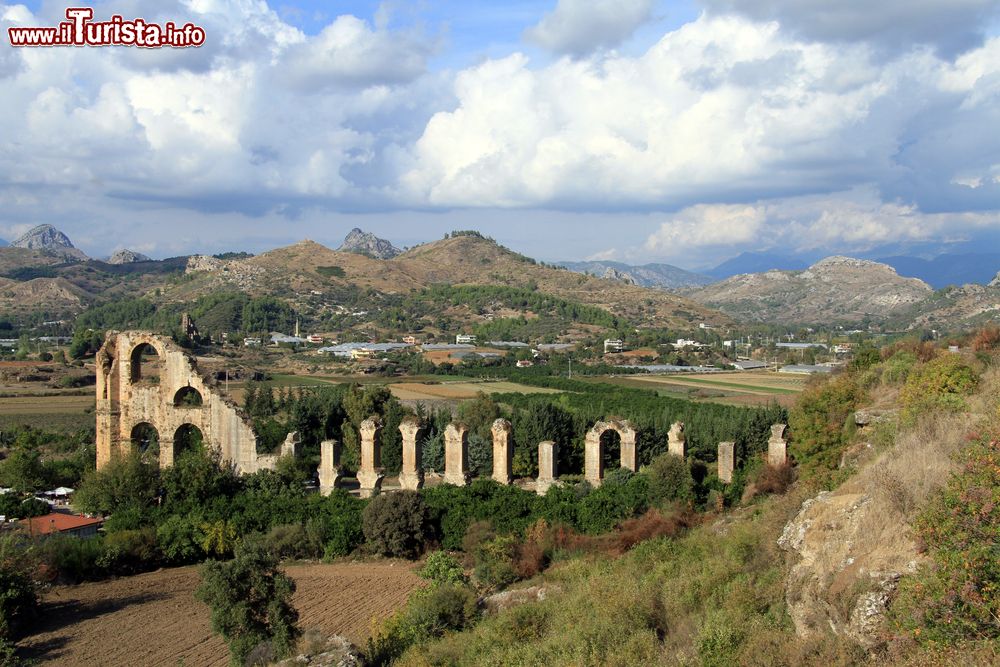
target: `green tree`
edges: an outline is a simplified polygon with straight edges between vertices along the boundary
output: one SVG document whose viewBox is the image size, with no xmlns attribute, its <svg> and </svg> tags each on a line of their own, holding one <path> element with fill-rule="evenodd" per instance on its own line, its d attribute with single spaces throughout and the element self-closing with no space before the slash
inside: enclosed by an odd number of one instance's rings
<svg viewBox="0 0 1000 667">
<path fill-rule="evenodd" d="M 41 489 L 46 483 L 44 467 L 41 460 L 41 456 L 38 450 L 33 448 L 18 448 L 6 459 L 0 465 L 0 482 L 20 493 L 29 493 Z"/>
<path fill-rule="evenodd" d="M 159 468 L 157 462 L 145 462 L 137 451 L 124 456 L 114 457 L 103 469 L 87 472 L 74 497 L 74 504 L 80 509 L 88 513 L 107 514 L 127 509 L 145 510 L 155 503 L 159 488 Z"/>
<path fill-rule="evenodd" d="M 430 527 L 429 514 L 426 504 L 420 494 L 414 491 L 401 491 L 395 493 L 377 496 L 364 509 L 362 515 L 363 529 L 366 540 L 373 550 L 383 555 L 410 558 L 416 558 L 423 551 Z"/>
<path fill-rule="evenodd" d="M 297 624 L 299 615 L 292 605 L 292 596 L 295 590 L 294 581 L 278 569 L 278 560 L 259 542 L 254 540 L 243 544 L 237 550 L 234 558 L 228 562 L 211 561 L 202 567 L 202 583 L 196 592 L 197 597 L 210 607 L 212 628 L 223 636 L 229 646 L 232 666 L 243 665 L 251 651 L 266 642 L 273 648 L 274 656 L 280 658 L 289 655 L 300 632 Z"/>
</svg>

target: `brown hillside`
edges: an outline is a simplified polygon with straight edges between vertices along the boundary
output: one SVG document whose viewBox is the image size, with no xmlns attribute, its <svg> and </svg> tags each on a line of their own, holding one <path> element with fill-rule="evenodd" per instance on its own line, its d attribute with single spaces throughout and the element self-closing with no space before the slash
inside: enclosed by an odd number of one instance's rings
<svg viewBox="0 0 1000 667">
<path fill-rule="evenodd" d="M 528 288 L 569 300 L 600 307 L 644 325 L 687 327 L 696 322 L 725 323 L 729 319 L 719 313 L 681 297 L 661 291 L 628 285 L 540 265 L 489 240 L 467 236 L 461 236 L 421 245 L 391 260 L 379 260 L 352 253 L 338 252 L 311 241 L 305 241 L 244 260 L 221 261 L 208 258 L 194 258 L 187 269 L 191 280 L 166 295 L 169 299 L 189 299 L 218 288 L 241 289 L 252 293 L 289 296 L 353 285 L 391 294 L 404 293 L 438 284 L 503 285 Z M 337 267 L 345 273 L 342 277 L 321 272 L 322 267 Z"/>
</svg>

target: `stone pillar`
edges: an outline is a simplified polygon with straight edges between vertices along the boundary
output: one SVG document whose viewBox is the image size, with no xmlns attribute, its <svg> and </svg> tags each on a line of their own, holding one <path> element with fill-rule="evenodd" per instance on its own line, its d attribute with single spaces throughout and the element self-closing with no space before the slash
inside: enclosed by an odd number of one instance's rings
<svg viewBox="0 0 1000 667">
<path fill-rule="evenodd" d="M 772 466 L 784 466 L 787 462 L 787 440 L 783 437 L 787 426 L 784 424 L 776 424 L 771 427 L 771 436 L 768 442 L 768 454 L 767 463 Z"/>
<path fill-rule="evenodd" d="M 721 481 L 728 484 L 732 482 L 735 463 L 734 454 L 735 446 L 735 442 L 720 442 L 718 446 L 718 476 Z"/>
<path fill-rule="evenodd" d="M 293 431 L 287 434 L 285 441 L 282 444 L 280 451 L 280 456 L 284 457 L 290 455 L 296 458 L 300 455 L 301 441 L 298 431 Z"/>
<path fill-rule="evenodd" d="M 342 449 L 340 443 L 334 440 L 325 440 L 321 442 L 321 459 L 319 469 L 319 475 L 320 493 L 325 496 L 331 494 L 342 476 L 341 463 L 341 459 Z"/>
<path fill-rule="evenodd" d="M 422 451 L 419 439 L 423 426 L 417 417 L 410 416 L 403 419 L 399 427 L 402 437 L 402 466 L 399 478 L 399 482 L 402 489 L 415 490 L 422 488 L 424 481 L 424 475 L 421 462 L 422 458 Z"/>
<path fill-rule="evenodd" d="M 601 441 L 601 436 L 604 431 L 599 428 L 600 423 L 587 432 L 585 439 L 585 479 L 595 488 L 600 486 L 603 480 L 604 473 L 603 460 L 603 447 Z"/>
<path fill-rule="evenodd" d="M 501 484 L 508 485 L 512 483 L 513 479 L 512 474 L 513 456 L 512 427 L 510 422 L 505 419 L 498 419 L 493 422 L 491 429 L 493 445 L 493 479 Z"/>
<path fill-rule="evenodd" d="M 634 472 L 638 471 L 637 435 L 630 423 L 625 422 L 616 429 L 620 437 L 620 464 L 622 468 L 626 468 Z"/>
<path fill-rule="evenodd" d="M 361 460 L 357 478 L 360 484 L 360 494 L 364 499 L 379 494 L 384 476 L 384 471 L 381 466 L 380 437 L 383 424 L 377 416 L 371 416 L 360 424 L 361 448 Z"/>
<path fill-rule="evenodd" d="M 445 441 L 445 472 L 443 482 L 457 486 L 464 486 L 468 484 L 470 476 L 468 470 L 468 446 L 467 437 L 468 429 L 465 424 L 459 424 L 449 423 L 444 433 Z"/>
<path fill-rule="evenodd" d="M 538 446 L 538 466 L 539 470 L 538 477 L 536 481 L 536 493 L 543 496 L 554 483 L 555 485 L 558 474 L 557 464 L 558 452 L 558 445 L 551 441 L 543 441 Z"/>
<path fill-rule="evenodd" d="M 686 439 L 683 422 L 676 422 L 672 424 L 668 434 L 668 453 L 683 458 L 686 456 Z"/>
</svg>

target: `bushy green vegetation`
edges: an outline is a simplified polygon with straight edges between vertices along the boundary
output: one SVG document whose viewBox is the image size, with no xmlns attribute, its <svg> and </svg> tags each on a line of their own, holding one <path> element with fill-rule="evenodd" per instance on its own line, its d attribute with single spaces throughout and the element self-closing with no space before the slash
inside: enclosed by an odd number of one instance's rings
<svg viewBox="0 0 1000 667">
<path fill-rule="evenodd" d="M 195 594 L 210 607 L 212 627 L 225 638 L 229 646 L 232 666 L 236 667 L 246 664 L 265 664 L 289 655 L 300 633 L 297 625 L 298 614 L 290 602 L 296 586 L 290 578 L 279 571 L 277 559 L 259 542 L 251 541 L 242 544 L 236 551 L 234 558 L 227 562 L 210 562 L 202 567 L 202 583 Z"/>
<path fill-rule="evenodd" d="M 706 527 L 672 539 L 655 539 L 639 545 L 620 558 L 593 557 L 564 560 L 560 568 L 549 570 L 546 578 L 553 591 L 544 601 L 528 603 L 480 621 L 472 630 L 436 638 L 422 634 L 395 663 L 399 665 L 470 665 L 691 664 L 724 665 L 747 664 L 796 665 L 807 663 L 850 664 L 861 655 L 844 642 L 804 642 L 797 639 L 784 607 L 783 565 L 775 543 L 789 510 L 790 503 L 721 534 Z"/>
<path fill-rule="evenodd" d="M 994 435 L 983 436 L 963 453 L 962 467 L 920 515 L 915 526 L 917 535 L 927 549 L 931 561 L 915 576 L 904 578 L 892 610 L 898 628 L 921 643 L 955 644 L 966 639 L 1000 639 L 1000 444 Z"/>
<path fill-rule="evenodd" d="M 792 440 L 791 453 L 800 467 L 812 474 L 836 469 L 843 451 L 849 440 L 849 419 L 866 398 L 866 392 L 859 384 L 855 374 L 845 373 L 829 379 L 814 381 L 801 393 L 794 408 L 789 413 L 789 424 Z"/>
<path fill-rule="evenodd" d="M 965 399 L 977 386 L 979 377 L 977 372 L 957 354 L 943 354 L 914 368 L 907 376 L 901 390 L 900 396 L 904 419 L 913 422 L 918 415 L 936 411 L 958 412 L 966 407 Z"/>
</svg>

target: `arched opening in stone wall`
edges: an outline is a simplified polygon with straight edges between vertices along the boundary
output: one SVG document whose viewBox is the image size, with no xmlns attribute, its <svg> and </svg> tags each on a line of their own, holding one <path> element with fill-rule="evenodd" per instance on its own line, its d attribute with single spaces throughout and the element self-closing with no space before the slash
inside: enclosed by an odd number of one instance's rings
<svg viewBox="0 0 1000 667">
<path fill-rule="evenodd" d="M 199 428 L 191 424 L 182 424 L 176 431 L 174 435 L 174 461 L 186 451 L 202 451 L 204 440 L 202 432 Z"/>
<path fill-rule="evenodd" d="M 142 343 L 134 348 L 130 356 L 130 374 L 132 383 L 159 384 L 162 362 L 155 348 L 147 343 Z"/>
<path fill-rule="evenodd" d="M 201 393 L 192 387 L 188 386 L 180 388 L 175 394 L 173 401 L 174 406 L 178 408 L 197 408 L 203 406 L 203 399 Z"/>
<path fill-rule="evenodd" d="M 621 468 L 621 435 L 615 429 L 608 429 L 601 434 L 601 454 L 602 468 L 605 475 L 612 471 Z"/>
<path fill-rule="evenodd" d="M 156 428 L 150 422 L 140 422 L 134 426 L 130 434 L 130 438 L 133 448 L 145 457 L 157 458 L 159 454 L 159 434 Z"/>
</svg>

